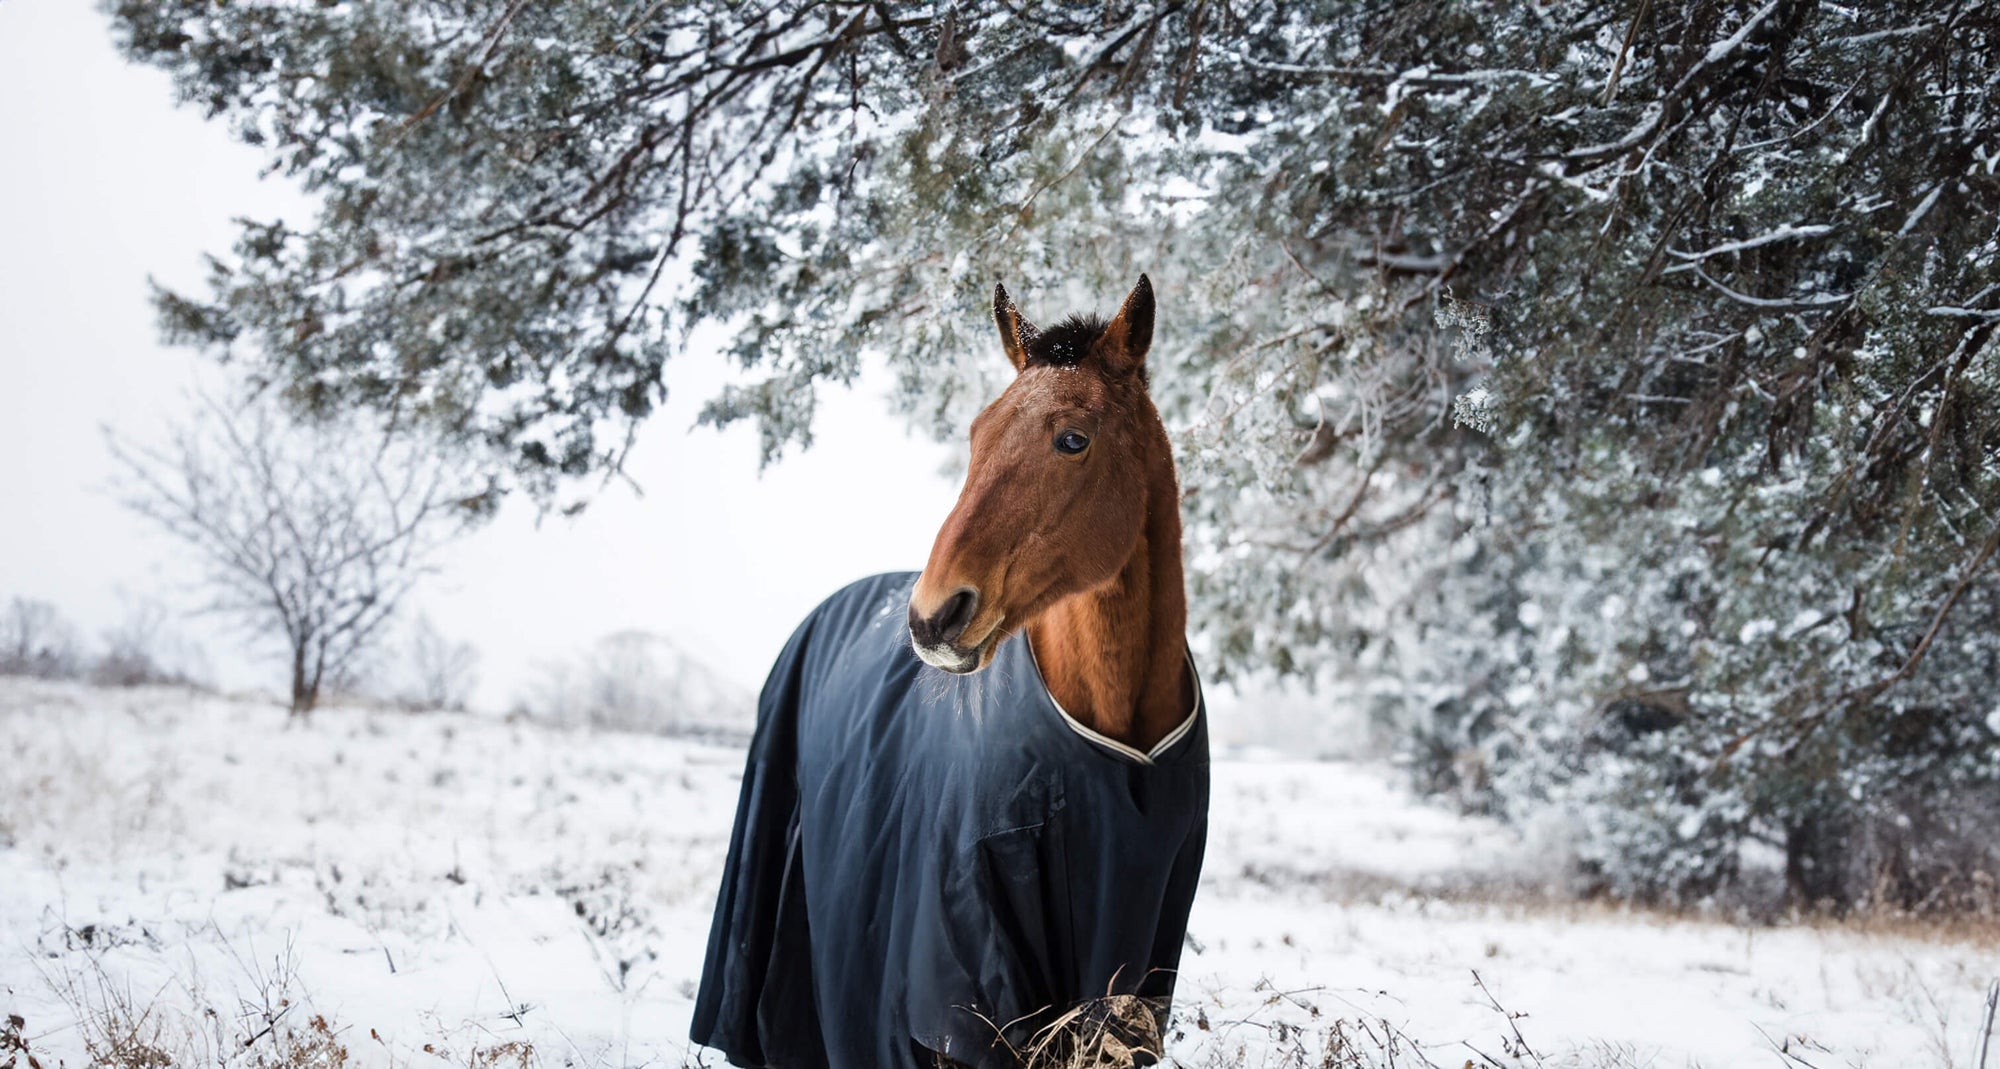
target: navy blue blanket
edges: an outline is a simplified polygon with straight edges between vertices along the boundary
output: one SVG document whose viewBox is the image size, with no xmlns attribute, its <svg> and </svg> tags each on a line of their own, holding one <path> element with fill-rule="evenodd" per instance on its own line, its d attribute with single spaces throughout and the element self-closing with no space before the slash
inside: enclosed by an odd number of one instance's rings
<svg viewBox="0 0 2000 1069">
<path fill-rule="evenodd" d="M 1209 785 L 1206 719 L 1195 682 L 1187 721 L 1148 755 L 1095 735 L 1065 715 L 1049 695 L 1024 637 L 1007 640 L 986 672 L 956 677 L 922 665 L 910 648 L 905 619 L 914 572 L 865 579 L 832 596 L 807 618 L 781 653 L 764 688 L 695 1009 L 692 1037 L 740 1066 L 845 1069 L 934 1066 L 938 1055 L 979 1067 L 1012 1065 L 1042 1025 L 1085 1000 L 1116 992 L 1155 999 L 1163 1019 L 1203 856 Z"/>
</svg>

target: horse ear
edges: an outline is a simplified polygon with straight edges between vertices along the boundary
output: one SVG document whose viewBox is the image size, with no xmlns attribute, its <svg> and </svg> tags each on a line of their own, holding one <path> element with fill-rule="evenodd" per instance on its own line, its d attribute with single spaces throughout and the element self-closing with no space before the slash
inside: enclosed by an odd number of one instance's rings
<svg viewBox="0 0 2000 1069">
<path fill-rule="evenodd" d="M 996 283 L 994 294 L 994 316 L 1004 351 L 1009 361 L 1018 372 L 1025 369 L 1028 358 L 1028 347 L 1039 337 L 1040 331 L 1025 318 L 1013 302 L 1002 284 Z"/>
<path fill-rule="evenodd" d="M 1153 334 L 1155 303 L 1153 291 L 1148 276 L 1142 274 L 1114 317 L 1107 325 L 1094 348 L 1114 374 L 1143 371 Z"/>
</svg>

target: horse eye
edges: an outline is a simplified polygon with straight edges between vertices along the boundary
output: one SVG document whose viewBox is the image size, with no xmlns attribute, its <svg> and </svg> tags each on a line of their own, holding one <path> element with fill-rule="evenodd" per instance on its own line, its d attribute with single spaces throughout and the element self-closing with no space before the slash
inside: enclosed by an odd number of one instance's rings
<svg viewBox="0 0 2000 1069">
<path fill-rule="evenodd" d="M 1054 448 L 1059 452 L 1070 455 L 1079 454 L 1089 446 L 1089 438 L 1078 431 L 1070 430 L 1063 432 L 1057 436 L 1054 442 Z"/>
</svg>

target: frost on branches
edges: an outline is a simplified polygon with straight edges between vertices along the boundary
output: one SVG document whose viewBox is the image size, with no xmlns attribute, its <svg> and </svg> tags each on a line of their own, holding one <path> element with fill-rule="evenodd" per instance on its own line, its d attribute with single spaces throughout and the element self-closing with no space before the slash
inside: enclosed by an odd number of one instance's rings
<svg viewBox="0 0 2000 1069">
<path fill-rule="evenodd" d="M 316 219 L 248 224 L 204 292 L 159 295 L 168 335 L 249 362 L 306 408 L 362 406 L 443 426 L 547 501 L 618 465 L 695 326 L 723 328 L 740 380 L 707 405 L 710 421 L 756 420 L 770 455 L 808 439 L 815 392 L 880 353 L 897 373 L 908 414 L 953 435 L 1003 371 L 981 309 L 998 276 L 1037 308 L 1090 307 L 1148 269 L 1163 291 L 1154 391 L 1179 431 L 1196 621 L 1209 659 L 1226 674 L 1289 673 L 1366 703 L 1434 785 L 1511 816 L 1572 815 L 1585 877 L 1624 894 L 1697 899 L 1735 887 L 1767 858 L 1794 901 L 1920 908 L 1993 902 L 1996 753 L 1996 346 L 2000 317 L 2000 47 L 1992 5 L 1349 3 L 919 5 L 834 2 L 233 4 L 114 2 L 122 43 L 321 197 Z"/>
</svg>

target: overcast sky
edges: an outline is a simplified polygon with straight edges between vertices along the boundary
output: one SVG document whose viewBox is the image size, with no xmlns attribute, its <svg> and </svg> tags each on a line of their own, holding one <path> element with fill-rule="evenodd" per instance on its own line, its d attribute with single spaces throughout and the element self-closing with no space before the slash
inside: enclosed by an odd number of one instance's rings
<svg viewBox="0 0 2000 1069">
<path fill-rule="evenodd" d="M 167 422 L 190 411 L 186 391 L 214 371 L 202 357 L 158 343 L 146 279 L 197 289 L 205 251 L 226 251 L 234 235 L 231 217 L 302 216 L 301 199 L 277 180 L 258 180 L 261 158 L 189 109 L 174 107 L 165 75 L 125 63 L 113 49 L 105 17 L 80 0 L 0 1 L 0 487 L 0 600 L 19 595 L 53 601 L 92 639 L 146 597 L 183 612 L 197 605 L 184 550 L 120 508 L 104 491 L 113 470 L 100 427 L 156 442 Z M 823 396 L 816 447 L 758 476 L 754 430 L 690 430 L 694 409 L 723 374 L 717 354 L 688 351 L 667 368 L 671 402 L 646 425 L 629 465 L 645 496 L 611 487 L 578 519 L 538 518 L 529 502 L 513 500 L 494 524 L 465 541 L 417 600 L 445 634 L 472 642 L 483 652 L 481 705 L 504 707 L 543 662 L 571 653 L 604 634 L 633 627 L 663 633 L 753 690 L 786 636 L 810 607 L 846 581 L 875 571 L 918 568 L 957 491 L 941 473 L 951 450 L 910 434 L 888 412 L 881 378 Z M 284 678 L 274 651 L 206 619 L 188 621 L 225 686 L 278 689 Z"/>
</svg>

